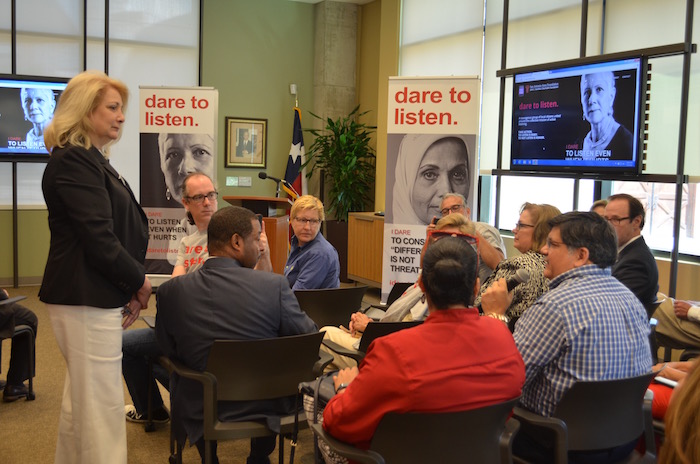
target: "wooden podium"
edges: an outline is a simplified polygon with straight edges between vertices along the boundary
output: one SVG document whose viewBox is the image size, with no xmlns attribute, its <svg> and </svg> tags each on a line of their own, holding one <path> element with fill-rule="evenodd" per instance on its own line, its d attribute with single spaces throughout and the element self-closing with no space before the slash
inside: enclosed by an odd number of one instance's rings
<svg viewBox="0 0 700 464">
<path fill-rule="evenodd" d="M 289 216 L 287 212 L 293 202 L 289 198 L 267 197 L 241 196 L 223 196 L 224 200 L 232 205 L 245 207 L 257 214 L 262 214 L 269 245 L 270 249 L 270 256 L 274 273 L 283 274 L 288 253 L 289 243 Z M 279 214 L 281 210 L 283 213 Z"/>
</svg>

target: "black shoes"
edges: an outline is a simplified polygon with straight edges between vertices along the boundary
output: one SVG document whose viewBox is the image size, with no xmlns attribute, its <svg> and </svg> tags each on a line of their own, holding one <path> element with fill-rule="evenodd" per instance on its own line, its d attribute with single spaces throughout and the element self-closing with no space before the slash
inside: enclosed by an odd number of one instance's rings
<svg viewBox="0 0 700 464">
<path fill-rule="evenodd" d="M 3 391 L 3 402 L 13 402 L 22 398 L 26 398 L 28 394 L 28 388 L 24 384 L 14 385 L 7 384 Z"/>
<path fill-rule="evenodd" d="M 131 422 L 138 423 L 144 423 L 148 422 L 146 414 L 139 414 L 136 409 L 134 405 L 125 405 L 125 412 L 126 420 Z M 157 409 L 152 412 L 152 423 L 157 424 L 163 424 L 169 422 L 170 418 L 168 413 L 166 409 L 162 407 Z"/>
</svg>

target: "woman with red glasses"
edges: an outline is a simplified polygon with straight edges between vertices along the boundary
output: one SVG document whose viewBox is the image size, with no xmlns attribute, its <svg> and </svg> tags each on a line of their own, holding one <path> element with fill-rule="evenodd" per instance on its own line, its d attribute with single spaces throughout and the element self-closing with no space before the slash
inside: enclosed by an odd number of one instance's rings
<svg viewBox="0 0 700 464">
<path fill-rule="evenodd" d="M 473 304 L 478 288 L 478 257 L 470 239 L 457 233 L 453 236 L 441 233 L 432 237 L 424 253 L 423 270 L 418 283 L 425 293 L 429 314 L 423 324 L 376 339 L 370 346 L 360 366 L 341 370 L 333 379 L 337 393 L 326 405 L 323 415 L 323 428 L 338 439 L 362 448 L 368 447 L 377 426 L 384 415 L 391 412 L 463 411 L 499 403 L 519 396 L 525 377 L 523 361 L 507 328 L 500 322 L 488 317 L 481 317 Z"/>
<path fill-rule="evenodd" d="M 428 307 L 422 290 L 417 282 L 403 293 L 386 311 L 380 322 L 421 321 L 427 317 Z M 359 339 L 372 319 L 363 312 L 357 312 L 352 315 L 348 328 L 329 326 L 320 329 L 325 332 L 324 339 L 329 340 L 349 350 L 359 343 Z M 425 254 L 425 247 L 440 237 L 444 236 L 459 235 L 475 242 L 475 229 L 473 223 L 461 214 L 452 214 L 443 218 L 436 224 L 436 228 L 431 232 L 434 236 L 429 236 L 422 253 Z M 341 356 L 321 344 L 321 349 L 334 356 L 334 361 L 327 369 L 328 371 L 355 366 L 357 362 L 351 358 Z"/>
</svg>

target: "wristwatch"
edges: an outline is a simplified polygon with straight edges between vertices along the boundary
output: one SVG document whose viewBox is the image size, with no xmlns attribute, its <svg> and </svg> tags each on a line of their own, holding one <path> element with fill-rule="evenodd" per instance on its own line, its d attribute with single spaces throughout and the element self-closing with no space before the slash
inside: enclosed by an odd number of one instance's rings
<svg viewBox="0 0 700 464">
<path fill-rule="evenodd" d="M 349 384 L 347 383 L 342 383 L 336 388 L 335 392 L 338 393 L 342 390 L 343 390 L 348 387 Z"/>
<path fill-rule="evenodd" d="M 510 320 L 507 316 L 503 314 L 496 313 L 490 312 L 492 313 L 486 313 L 485 315 L 501 321 L 505 323 L 505 324 L 509 324 L 509 320 Z"/>
</svg>

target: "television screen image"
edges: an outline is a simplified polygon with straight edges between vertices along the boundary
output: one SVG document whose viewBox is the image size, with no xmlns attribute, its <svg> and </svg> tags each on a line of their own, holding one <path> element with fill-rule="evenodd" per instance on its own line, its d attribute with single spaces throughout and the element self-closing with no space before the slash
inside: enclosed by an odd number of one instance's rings
<svg viewBox="0 0 700 464">
<path fill-rule="evenodd" d="M 642 103 L 642 58 L 633 58 L 621 60 L 556 68 L 514 75 L 511 157 L 511 169 L 533 171 L 574 171 L 590 173 L 611 172 L 638 174 L 640 169 L 639 135 Z"/>
<path fill-rule="evenodd" d="M 0 76 L 0 155 L 6 158 L 31 156 L 48 157 L 48 153 L 44 145 L 43 132 L 51 121 L 60 96 L 68 81 L 59 79 L 47 80 L 40 78 Z"/>
</svg>

